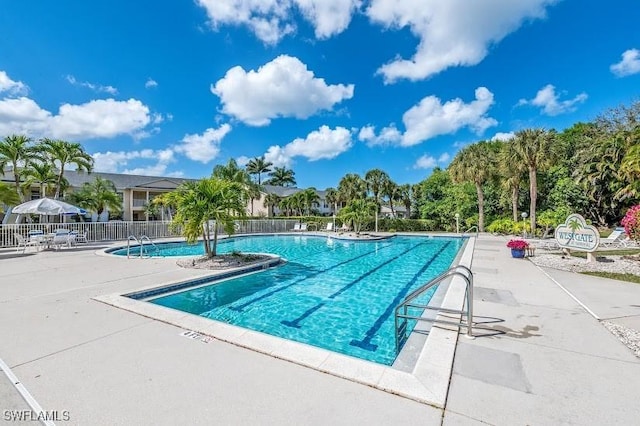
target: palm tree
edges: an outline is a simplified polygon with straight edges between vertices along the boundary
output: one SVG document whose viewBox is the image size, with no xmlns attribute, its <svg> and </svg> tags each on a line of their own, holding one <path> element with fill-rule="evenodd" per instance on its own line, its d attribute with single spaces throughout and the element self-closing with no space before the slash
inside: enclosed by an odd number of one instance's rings
<svg viewBox="0 0 640 426">
<path fill-rule="evenodd" d="M 223 227 L 228 234 L 232 234 L 234 230 L 235 220 L 245 218 L 245 194 L 246 188 L 242 183 L 214 178 L 208 178 L 195 182 L 187 182 L 174 191 L 170 197 L 177 207 L 176 213 L 173 220 L 173 226 L 181 228 L 187 241 L 193 243 L 202 235 L 207 259 L 217 255 L 218 225 L 222 224 Z M 215 221 L 212 240 L 209 223 L 211 220 Z"/>
<path fill-rule="evenodd" d="M 21 189 L 21 173 L 19 167 L 27 168 L 32 161 L 38 157 L 38 156 L 32 145 L 32 139 L 26 136 L 20 135 L 11 135 L 4 138 L 0 143 L 0 168 L 4 171 L 7 164 L 11 164 L 14 177 L 15 188 L 21 202 L 25 201 L 24 194 Z"/>
<path fill-rule="evenodd" d="M 387 198 L 389 202 L 391 211 L 392 217 L 396 217 L 394 206 L 394 201 L 400 201 L 399 187 L 394 181 L 388 180 L 383 189 L 384 194 Z"/>
<path fill-rule="evenodd" d="M 271 172 L 271 167 L 274 163 L 266 161 L 264 155 L 260 157 L 256 157 L 248 162 L 246 166 L 246 170 L 249 174 L 253 175 L 257 175 L 257 179 L 258 185 L 261 185 L 261 173 L 267 173 Z"/>
<path fill-rule="evenodd" d="M 282 199 L 277 194 L 273 193 L 270 193 L 265 196 L 264 202 L 264 206 L 268 209 L 269 213 L 270 218 L 271 217 L 275 216 L 274 209 L 277 205 L 278 207 Z"/>
<path fill-rule="evenodd" d="M 315 188 L 311 187 L 304 190 L 299 193 L 305 209 L 307 215 L 311 215 L 311 211 L 312 205 L 320 200 L 320 197 L 317 192 Z"/>
<path fill-rule="evenodd" d="M 337 214 L 337 205 L 340 199 L 339 198 L 339 194 L 337 190 L 333 188 L 327 188 L 325 191 L 325 198 L 328 204 L 332 205 L 333 214 Z"/>
<path fill-rule="evenodd" d="M 353 227 L 354 233 L 359 234 L 364 223 L 372 218 L 375 213 L 377 206 L 374 202 L 362 198 L 360 199 L 355 199 L 351 201 L 343 208 L 339 211 L 338 218 L 344 223 L 350 223 Z"/>
<path fill-rule="evenodd" d="M 92 182 L 87 182 L 77 191 L 69 194 L 69 200 L 73 203 L 89 211 L 96 213 L 99 217 L 106 210 L 115 213 L 119 213 L 122 208 L 122 202 L 113 182 L 97 176 Z"/>
<path fill-rule="evenodd" d="M 43 147 L 54 167 L 58 168 L 58 175 L 55 190 L 54 198 L 58 198 L 61 194 L 64 176 L 65 166 L 68 164 L 75 164 L 77 172 L 85 171 L 90 173 L 93 169 L 94 160 L 89 154 L 85 152 L 82 146 L 78 143 L 73 143 L 61 140 L 53 140 L 45 138 L 40 141 Z"/>
<path fill-rule="evenodd" d="M 249 198 L 251 206 L 251 216 L 255 215 L 254 214 L 254 200 L 259 199 L 261 196 L 260 185 L 254 182 L 249 182 L 249 183 L 245 185 L 246 191 L 246 196 Z"/>
<path fill-rule="evenodd" d="M 411 216 L 412 194 L 412 188 L 410 184 L 403 184 L 398 187 L 399 201 L 404 205 L 406 212 L 406 218 L 409 218 Z"/>
<path fill-rule="evenodd" d="M 543 169 L 550 165 L 555 157 L 555 149 L 554 144 L 555 136 L 555 132 L 542 129 L 526 129 L 515 133 L 517 134 L 511 142 L 513 147 L 509 161 L 522 163 L 528 168 L 530 188 L 530 220 L 531 232 L 535 234 L 536 218 L 537 190 L 537 174 L 538 170 Z"/>
<path fill-rule="evenodd" d="M 291 216 L 291 215 L 293 208 L 293 200 L 291 196 L 289 196 L 281 199 L 279 203 L 279 207 L 284 213 L 286 217 Z"/>
<path fill-rule="evenodd" d="M 356 199 L 362 199 L 366 198 L 366 185 L 365 181 L 361 179 L 359 175 L 351 173 L 345 175 L 340 181 L 338 187 L 338 192 L 341 200 L 348 203 L 349 202 Z"/>
<path fill-rule="evenodd" d="M 484 199 L 483 184 L 492 178 L 495 172 L 496 156 L 496 145 L 489 142 L 483 141 L 468 146 L 458 153 L 449 166 L 449 172 L 454 183 L 473 182 L 476 189 L 478 201 L 478 228 L 479 232 L 484 232 Z"/>
<path fill-rule="evenodd" d="M 515 155 L 514 149 L 514 145 L 510 140 L 502 144 L 498 160 L 498 168 L 500 175 L 504 177 L 500 184 L 510 193 L 513 222 L 518 222 L 518 204 L 520 185 L 523 175 L 527 171 L 527 167 L 523 162 L 517 161 L 512 161 Z"/>
<path fill-rule="evenodd" d="M 276 186 L 296 186 L 295 172 L 291 169 L 287 169 L 286 167 L 275 167 L 271 173 L 269 173 L 270 179 L 264 183 Z"/>
<path fill-rule="evenodd" d="M 58 177 L 53 165 L 49 163 L 32 162 L 29 168 L 23 170 L 23 175 L 25 178 L 23 184 L 22 184 L 24 188 L 30 188 L 32 185 L 37 184 L 40 190 L 40 196 L 45 197 L 55 189 L 58 183 Z M 60 182 L 60 186 L 68 187 L 68 181 L 63 178 Z"/>
<path fill-rule="evenodd" d="M 375 215 L 375 232 L 378 232 L 378 219 L 381 203 L 381 197 L 382 193 L 387 186 L 390 180 L 387 173 L 379 169 L 372 169 L 365 173 L 365 179 L 367 189 L 372 195 L 375 203 L 377 207 Z"/>
<path fill-rule="evenodd" d="M 246 170 L 239 167 L 234 159 L 230 159 L 226 165 L 216 165 L 213 170 L 212 175 L 213 178 L 239 183 L 244 185 L 248 185 L 251 181 L 249 175 Z"/>
<path fill-rule="evenodd" d="M 15 189 L 4 183 L 0 181 L 0 212 L 2 212 L 2 205 L 9 205 L 9 206 L 18 204 L 20 202 L 20 198 L 15 190 Z"/>
</svg>

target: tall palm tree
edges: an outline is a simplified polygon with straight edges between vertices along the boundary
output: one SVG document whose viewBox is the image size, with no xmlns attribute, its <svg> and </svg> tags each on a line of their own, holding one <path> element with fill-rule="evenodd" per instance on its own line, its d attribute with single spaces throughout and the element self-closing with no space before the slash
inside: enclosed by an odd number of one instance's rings
<svg viewBox="0 0 640 426">
<path fill-rule="evenodd" d="M 387 173 L 379 169 L 373 169 L 366 172 L 364 179 L 366 183 L 367 189 L 370 192 L 377 207 L 375 215 L 375 232 L 378 232 L 378 217 L 381 205 L 381 199 L 382 193 L 389 183 L 390 179 Z"/>
<path fill-rule="evenodd" d="M 555 136 L 555 132 L 542 129 L 527 129 L 516 132 L 514 139 L 510 142 L 513 146 L 509 160 L 513 162 L 520 162 L 526 165 L 529 173 L 530 193 L 530 220 L 531 232 L 535 233 L 536 219 L 537 189 L 537 171 L 550 166 L 555 156 L 555 149 L 554 144 Z"/>
<path fill-rule="evenodd" d="M 110 212 L 119 213 L 122 208 L 122 203 L 116 189 L 115 184 L 111 181 L 97 176 L 92 182 L 86 182 L 79 190 L 69 194 L 69 200 L 73 203 L 89 211 L 96 213 L 99 217 L 107 208 Z"/>
<path fill-rule="evenodd" d="M 390 206 L 392 217 L 396 217 L 394 206 L 394 201 L 400 201 L 399 187 L 394 181 L 388 180 L 383 188 L 383 195 L 387 197 Z"/>
<path fill-rule="evenodd" d="M 262 185 L 261 176 L 262 173 L 268 173 L 272 171 L 271 167 L 274 163 L 266 161 L 264 155 L 263 156 L 254 158 L 248 162 L 246 166 L 246 170 L 249 174 L 253 175 L 257 175 L 257 181 L 258 185 Z"/>
<path fill-rule="evenodd" d="M 58 168 L 58 175 L 55 190 L 54 198 L 58 198 L 61 194 L 65 168 L 66 165 L 75 164 L 77 172 L 85 171 L 90 173 L 93 169 L 94 160 L 89 154 L 85 152 L 82 146 L 78 143 L 73 143 L 61 140 L 53 140 L 45 138 L 40 141 L 43 147 L 54 167 Z"/>
<path fill-rule="evenodd" d="M 235 220 L 245 218 L 245 201 L 246 195 L 242 195 L 246 188 L 242 183 L 214 178 L 208 178 L 195 182 L 187 182 L 176 189 L 170 197 L 177 208 L 172 224 L 181 227 L 184 235 L 188 242 L 195 242 L 202 235 L 205 248 L 206 256 L 210 258 L 217 255 L 218 225 L 222 224 L 223 227 L 228 234 L 232 234 L 234 230 Z M 210 220 L 216 221 L 213 227 L 213 237 L 209 225 Z"/>
<path fill-rule="evenodd" d="M 275 216 L 274 207 L 279 206 L 281 199 L 282 201 L 281 197 L 274 193 L 270 193 L 265 196 L 264 202 L 264 206 L 268 209 L 269 213 L 269 217 L 271 217 Z"/>
<path fill-rule="evenodd" d="M 495 146 L 489 142 L 483 141 L 468 146 L 458 153 L 449 166 L 449 172 L 454 183 L 472 182 L 475 186 L 478 200 L 478 228 L 479 232 L 484 232 L 484 199 L 483 184 L 492 178 L 495 173 L 496 158 L 497 156 Z"/>
<path fill-rule="evenodd" d="M 407 218 L 411 217 L 412 195 L 412 188 L 410 184 L 403 184 L 398 187 L 399 200 L 404 206 L 406 211 L 405 213 Z"/>
<path fill-rule="evenodd" d="M 25 202 L 25 197 L 21 187 L 21 172 L 20 167 L 27 168 L 32 161 L 38 158 L 38 156 L 32 145 L 32 139 L 26 136 L 20 135 L 11 135 L 5 137 L 0 143 L 0 167 L 4 171 L 7 164 L 11 164 L 14 177 L 15 189 L 19 197 L 21 202 Z"/>
<path fill-rule="evenodd" d="M 261 186 L 254 182 L 250 182 L 245 185 L 246 189 L 246 196 L 250 199 L 251 216 L 255 215 L 254 214 L 254 201 L 261 197 Z"/>
<path fill-rule="evenodd" d="M 338 192 L 341 200 L 347 203 L 353 200 L 358 199 L 362 199 L 366 198 L 366 183 L 358 174 L 350 173 L 344 176 L 340 181 L 338 187 Z"/>
<path fill-rule="evenodd" d="M 288 169 L 285 167 L 275 167 L 272 172 L 269 173 L 270 179 L 264 183 L 276 186 L 283 186 L 287 187 L 296 185 L 295 173 L 292 169 Z"/>
<path fill-rule="evenodd" d="M 327 188 L 325 191 L 325 198 L 328 204 L 329 203 L 332 207 L 332 213 L 335 214 L 337 213 L 337 205 L 340 199 L 339 198 L 339 194 L 337 190 L 333 188 Z"/>
<path fill-rule="evenodd" d="M 512 213 L 512 218 L 514 222 L 518 222 L 518 206 L 520 185 L 524 174 L 527 172 L 527 167 L 523 162 L 511 160 L 517 155 L 514 151 L 515 146 L 510 140 L 502 143 L 500 153 L 498 159 L 498 167 L 499 173 L 503 178 L 500 185 L 507 190 L 510 194 Z"/>
<path fill-rule="evenodd" d="M 45 197 L 50 193 L 54 192 L 58 182 L 58 177 L 56 171 L 51 163 L 32 162 L 29 168 L 23 170 L 24 181 L 22 185 L 26 188 L 29 188 L 33 185 L 37 184 L 39 187 L 41 197 Z M 68 187 L 68 181 L 64 177 L 60 184 L 61 186 Z"/>
<path fill-rule="evenodd" d="M 247 171 L 238 166 L 237 162 L 233 159 L 230 159 L 226 165 L 216 165 L 213 170 L 212 175 L 213 178 L 239 183 L 244 185 L 248 185 L 251 181 L 249 175 Z"/>
</svg>

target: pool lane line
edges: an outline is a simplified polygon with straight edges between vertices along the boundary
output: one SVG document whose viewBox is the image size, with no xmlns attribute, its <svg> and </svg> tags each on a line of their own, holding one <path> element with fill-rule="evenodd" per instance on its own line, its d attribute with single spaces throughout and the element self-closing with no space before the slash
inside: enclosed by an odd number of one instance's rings
<svg viewBox="0 0 640 426">
<path fill-rule="evenodd" d="M 408 284 L 403 287 L 386 309 L 369 330 L 365 333 L 365 337 L 362 341 L 353 340 L 349 344 L 372 352 L 377 350 L 378 346 L 379 345 L 371 344 L 371 341 L 375 336 L 384 323 L 390 316 L 393 312 L 395 308 L 407 294 L 412 286 L 417 280 L 420 275 L 426 271 L 433 262 L 452 242 L 447 242 L 414 276 Z"/>
<path fill-rule="evenodd" d="M 256 302 L 264 299 L 272 295 L 315 276 L 316 276 L 364 257 L 368 256 L 393 245 L 392 242 L 388 244 L 352 258 L 346 260 L 322 270 L 314 272 L 306 276 L 287 285 L 278 288 L 257 297 L 238 306 L 228 306 L 228 309 L 236 311 L 241 311 L 248 306 Z"/>
<path fill-rule="evenodd" d="M 422 245 L 426 244 L 428 242 L 421 242 L 400 253 L 392 258 L 388 259 L 374 268 L 366 272 L 328 297 L 328 299 L 333 299 L 358 283 L 368 276 L 369 276 L 385 266 L 396 260 L 402 256 Z M 300 329 L 299 323 L 308 317 L 314 312 L 321 308 L 326 303 L 322 302 L 317 305 L 304 312 L 301 316 L 291 321 L 285 320 L 281 321 L 282 324 Z"/>
</svg>

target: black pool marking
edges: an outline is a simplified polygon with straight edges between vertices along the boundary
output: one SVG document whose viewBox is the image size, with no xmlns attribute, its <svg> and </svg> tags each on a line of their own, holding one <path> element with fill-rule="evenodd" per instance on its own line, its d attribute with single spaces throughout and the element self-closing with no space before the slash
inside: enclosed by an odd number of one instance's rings
<svg viewBox="0 0 640 426">
<path fill-rule="evenodd" d="M 238 306 L 228 306 L 228 310 L 229 309 L 236 311 L 242 311 L 246 307 L 260 300 L 267 298 L 274 294 L 306 280 L 310 278 L 321 274 L 356 260 L 367 256 L 377 252 L 378 251 L 389 247 L 394 244 L 388 244 L 379 248 L 378 248 L 331 266 L 331 267 L 318 271 L 312 273 L 288 285 L 280 287 L 262 295 L 257 297 Z"/>
<path fill-rule="evenodd" d="M 374 273 L 383 267 L 396 260 L 400 257 L 422 245 L 426 244 L 426 242 L 421 242 L 403 251 L 392 258 L 388 259 L 379 265 L 363 274 L 328 297 L 329 299 L 333 299 L 358 283 L 368 276 Z M 299 317 L 291 321 L 281 321 L 282 324 L 289 326 L 289 324 L 295 324 L 293 327 L 300 328 L 299 322 L 300 322 L 322 307 L 326 303 L 322 302 L 308 310 Z"/>
<path fill-rule="evenodd" d="M 349 344 L 372 352 L 377 350 L 378 346 L 370 342 L 375 336 L 381 327 L 382 325 L 393 312 L 396 306 L 400 303 L 401 299 L 405 297 L 412 285 L 416 282 L 418 278 L 433 262 L 452 242 L 447 242 L 444 246 L 440 248 L 436 254 L 417 272 L 409 283 L 403 287 L 380 317 L 376 321 L 372 327 L 367 331 L 364 339 L 360 341 L 356 340 L 352 340 Z"/>
<path fill-rule="evenodd" d="M 321 303 L 311 308 L 305 312 L 299 317 L 292 321 L 283 320 L 281 323 L 289 327 L 297 328 L 301 328 L 300 324 L 298 323 L 302 321 L 320 308 L 325 305 L 325 303 Z"/>
</svg>

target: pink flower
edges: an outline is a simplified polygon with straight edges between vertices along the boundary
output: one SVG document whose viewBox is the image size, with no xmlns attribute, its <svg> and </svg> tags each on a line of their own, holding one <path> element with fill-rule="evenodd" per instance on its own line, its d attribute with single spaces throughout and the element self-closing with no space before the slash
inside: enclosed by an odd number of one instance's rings
<svg viewBox="0 0 640 426">
<path fill-rule="evenodd" d="M 512 249 L 519 250 L 523 250 L 529 247 L 529 243 L 525 241 L 520 239 L 512 239 L 507 243 L 507 247 Z"/>
</svg>

